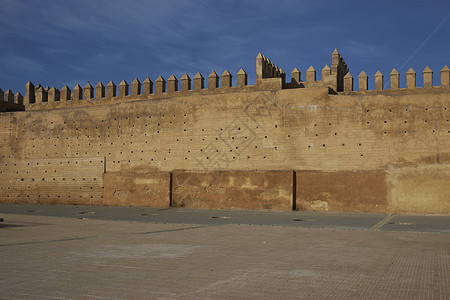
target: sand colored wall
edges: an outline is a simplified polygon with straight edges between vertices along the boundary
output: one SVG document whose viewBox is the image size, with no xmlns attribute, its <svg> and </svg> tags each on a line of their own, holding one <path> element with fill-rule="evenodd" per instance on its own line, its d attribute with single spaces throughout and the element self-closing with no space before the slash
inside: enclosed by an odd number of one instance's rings
<svg viewBox="0 0 450 300">
<path fill-rule="evenodd" d="M 427 213 L 450 214 L 450 165 L 426 165 L 424 166 L 409 167 L 386 171 L 389 184 L 389 190 L 388 197 L 391 211 L 413 213 Z"/>
<path fill-rule="evenodd" d="M 168 173 L 129 174 L 113 173 L 105 173 L 103 177 L 104 187 L 104 195 L 102 205 L 115 206 L 136 206 L 159 207 L 170 207 L 171 175 Z"/>
<path fill-rule="evenodd" d="M 450 156 L 450 100 L 447 93 L 434 94 L 378 95 L 329 95 L 327 89 L 294 89 L 290 90 L 242 92 L 172 98 L 150 101 L 138 101 L 91 107 L 9 113 L 0 115 L 4 140 L 1 146 L 3 164 L 9 161 L 51 158 L 74 158 L 105 157 L 107 172 L 168 172 L 179 169 L 194 170 L 375 170 L 421 164 L 449 162 Z"/>
<path fill-rule="evenodd" d="M 386 212 L 390 211 L 388 196 L 388 186 L 385 171 L 339 171 L 335 172 L 313 171 L 296 171 L 296 205 L 298 210 L 317 211 L 348 211 L 371 212 Z"/>
<path fill-rule="evenodd" d="M 182 207 L 214 209 L 259 209 L 282 210 L 292 210 L 294 203 L 294 192 L 293 188 L 294 184 L 294 176 L 292 171 L 209 171 L 205 172 L 193 171 L 174 171 L 173 179 L 172 205 L 176 207 Z"/>
<path fill-rule="evenodd" d="M 117 95 L 113 82 L 105 86 L 97 85 L 94 99 L 93 86 L 87 85 L 83 90 L 77 86 L 72 92 L 66 87 L 60 91 L 26 84 L 26 111 L 0 113 L 0 202 L 24 202 L 167 206 L 167 199 L 174 190 L 177 176 L 198 175 L 198 187 L 204 188 L 203 183 L 222 186 L 228 177 L 218 171 L 245 171 L 263 191 L 297 185 L 290 193 L 297 194 L 297 209 L 320 209 L 320 201 L 327 202 L 328 210 L 387 211 L 450 213 L 442 193 L 440 174 L 450 162 L 450 87 L 446 80 L 447 69 L 441 70 L 441 87 L 432 87 L 427 76 L 425 89 L 410 85 L 404 89 L 381 90 L 379 83 L 375 91 L 349 89 L 339 92 L 349 81 L 348 69 L 340 56 L 333 52 L 333 65 L 322 70 L 323 81 L 315 81 L 309 68 L 306 82 L 300 81 L 300 72 L 294 70 L 290 84 L 285 82 L 285 73 L 264 57 L 257 57 L 257 85 L 246 85 L 246 73 L 242 70 L 237 73 L 237 86 L 232 86 L 231 74 L 224 72 L 220 88 L 217 73 L 212 72 L 208 79 L 209 86 L 205 90 L 203 76 L 196 74 L 192 90 L 187 74 L 179 81 L 173 76 L 166 82 L 160 77 L 154 84 L 147 80 L 141 85 L 136 79 L 130 86 L 125 82 L 120 83 Z M 286 199 L 267 204 L 259 189 L 241 204 L 231 201 L 229 195 L 220 200 L 226 204 L 220 204 L 202 196 L 200 201 L 213 207 L 272 208 L 287 209 Z M 172 204 L 205 207 L 183 197 L 172 197 Z M 236 186 L 226 185 L 231 194 L 246 193 L 242 182 L 237 180 Z M 410 184 L 418 189 L 414 200 L 404 191 Z M 439 168 L 439 172 L 430 173 L 431 184 L 424 173 L 427 168 Z M 297 179 L 286 179 L 284 174 L 296 169 Z M 362 71 L 359 84 L 366 86 L 367 78 Z M 277 177 L 288 181 L 279 186 Z M 156 180 L 147 186 L 142 180 Z M 209 173 L 217 182 L 207 178 Z M 266 176 L 273 178 L 266 184 Z"/>
<path fill-rule="evenodd" d="M 421 93 L 334 95 L 325 88 L 311 89 L 248 90 L 206 95 L 195 95 L 74 108 L 6 113 L 1 115 L 1 202 L 79 203 L 117 205 L 134 205 L 167 206 L 167 189 L 144 199 L 145 187 L 138 185 L 119 197 L 115 187 L 125 186 L 148 173 L 173 172 L 180 170 L 200 171 L 235 170 L 315 170 L 327 173 L 305 173 L 296 177 L 305 180 L 297 183 L 297 209 L 320 209 L 318 200 L 327 202 L 328 210 L 428 212 L 445 213 L 449 211 L 446 204 L 437 204 L 442 197 L 435 196 L 430 201 L 428 195 L 441 193 L 435 184 L 427 188 L 435 192 L 417 193 L 415 204 L 407 201 L 397 189 L 390 193 L 391 206 L 380 196 L 387 192 L 376 175 L 376 185 L 365 181 L 378 171 L 413 166 L 441 165 L 449 162 L 450 154 L 450 100 L 447 92 Z M 391 176 L 394 186 L 407 183 Z M 92 170 L 88 161 L 98 161 L 98 169 Z M 228 203 L 233 207 L 250 208 L 247 204 Z M 55 168 L 47 170 L 36 166 L 48 163 Z M 356 171 L 362 176 L 357 177 L 341 171 Z M 256 204 L 253 208 L 264 208 L 264 204 Z M 102 182 L 103 171 L 108 182 Z M 227 207 L 210 203 L 211 207 Z M 344 183 L 360 181 L 357 185 Z M 110 173 L 123 175 L 108 177 Z M 306 183 L 306 189 L 299 189 Z"/>
<path fill-rule="evenodd" d="M 46 158 L 15 160 L 8 160 L 9 162 L 0 165 L 0 173 L 1 177 L 0 190 L 0 201 L 10 203 L 66 204 L 95 205 L 101 205 L 103 196 L 103 187 L 104 157 L 84 157 L 82 158 Z"/>
</svg>

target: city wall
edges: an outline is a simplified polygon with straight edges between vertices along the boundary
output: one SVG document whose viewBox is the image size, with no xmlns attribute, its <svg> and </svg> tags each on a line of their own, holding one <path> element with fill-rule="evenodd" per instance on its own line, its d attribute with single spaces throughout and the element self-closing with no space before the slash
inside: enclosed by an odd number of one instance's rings
<svg viewBox="0 0 450 300">
<path fill-rule="evenodd" d="M 358 91 L 354 91 L 354 81 L 342 56 L 335 50 L 332 54 L 331 67 L 323 67 L 320 82 L 313 67 L 308 68 L 304 82 L 297 68 L 292 71 L 289 83 L 284 72 L 261 54 L 256 57 L 256 85 L 248 85 L 246 72 L 241 69 L 235 78 L 226 70 L 220 78 L 213 70 L 206 80 L 198 72 L 192 80 L 186 73 L 178 80 L 173 74 L 167 81 L 160 76 L 154 83 L 148 78 L 141 83 L 136 79 L 129 85 L 123 80 L 117 87 L 114 83 L 80 86 L 70 89 L 66 86 L 60 90 L 26 83 L 24 97 L 8 90 L 1 102 L 0 128 L 0 203 L 37 203 L 209 208 L 216 209 L 253 209 L 425 213 L 450 214 L 450 70 L 445 66 L 440 72 L 441 86 L 432 86 L 432 72 L 428 67 L 422 72 L 423 86 L 417 87 L 415 70 L 410 69 L 406 74 L 406 88 L 400 88 L 400 74 L 394 69 L 390 76 L 390 88 L 384 90 L 383 75 L 378 72 L 374 75 L 375 90 L 368 90 L 368 77 L 363 70 L 358 77 Z"/>
</svg>

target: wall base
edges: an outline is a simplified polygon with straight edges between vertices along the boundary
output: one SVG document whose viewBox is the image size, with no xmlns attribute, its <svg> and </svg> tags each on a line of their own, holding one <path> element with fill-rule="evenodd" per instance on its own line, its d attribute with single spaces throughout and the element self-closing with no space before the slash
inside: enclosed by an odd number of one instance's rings
<svg viewBox="0 0 450 300">
<path fill-rule="evenodd" d="M 208 209 L 249 209 L 292 210 L 293 206 L 293 171 L 211 171 L 207 172 L 191 171 L 174 171 L 173 179 L 172 205 L 178 207 L 186 207 Z"/>
<path fill-rule="evenodd" d="M 85 177 L 70 182 L 63 186 L 58 180 L 47 180 L 33 186 L 33 190 L 18 186 L 14 188 L 16 192 L 13 197 L 0 197 L 0 203 L 27 203 L 101 205 L 114 206 L 183 207 L 203 209 L 295 210 L 314 211 L 370 212 L 413 213 L 450 214 L 450 165 L 430 165 L 395 169 L 383 171 L 337 171 L 333 172 L 317 171 L 177 171 L 170 173 L 106 173 L 102 176 L 98 173 L 104 161 L 91 159 L 82 166 L 77 167 L 75 171 L 79 172 L 84 170 Z M 89 183 L 85 190 L 92 192 L 83 198 L 85 182 Z M 45 161 L 46 168 L 52 168 L 51 161 Z M 89 179 L 87 171 L 91 173 L 92 180 Z M 79 180 L 83 185 L 76 185 Z M 95 187 L 94 182 L 101 185 Z M 98 164 L 99 168 L 91 167 Z M 95 194 L 97 188 L 99 193 Z"/>
<path fill-rule="evenodd" d="M 105 173 L 103 178 L 104 184 L 104 192 L 103 205 L 112 206 L 135 206 L 158 207 L 170 207 L 170 173 L 149 173 L 145 174 L 133 173 L 129 174 L 113 173 Z"/>
</svg>

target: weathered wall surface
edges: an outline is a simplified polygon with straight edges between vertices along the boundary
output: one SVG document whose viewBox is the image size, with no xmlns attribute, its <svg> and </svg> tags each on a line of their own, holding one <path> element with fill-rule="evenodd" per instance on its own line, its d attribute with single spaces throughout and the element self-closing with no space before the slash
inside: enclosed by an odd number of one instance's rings
<svg viewBox="0 0 450 300">
<path fill-rule="evenodd" d="M 103 178 L 104 186 L 104 190 L 103 205 L 114 206 L 136 206 L 159 207 L 169 207 L 170 203 L 171 177 L 169 173 L 160 173 L 138 174 L 134 173 L 130 174 L 112 173 L 105 173 Z"/>
<path fill-rule="evenodd" d="M 335 172 L 317 171 L 296 171 L 296 205 L 298 210 L 319 211 L 346 211 L 369 212 L 388 212 L 390 209 L 387 195 L 388 191 L 386 176 L 385 171 L 339 171 Z"/>
<path fill-rule="evenodd" d="M 145 174 L 151 172 L 172 172 L 178 170 L 202 171 L 235 170 L 271 170 L 372 171 L 423 165 L 450 163 L 450 98 L 445 89 L 421 94 L 403 92 L 394 95 L 384 94 L 330 95 L 327 88 L 317 89 L 255 90 L 246 88 L 227 93 L 216 93 L 128 102 L 87 107 L 7 113 L 1 114 L 1 201 L 16 202 L 54 202 L 120 205 L 147 205 L 149 200 L 139 200 L 141 191 L 129 202 L 112 198 L 102 180 L 103 171 L 110 173 Z M 361 206 L 345 201 L 328 205 L 333 210 L 350 210 L 377 211 L 387 209 L 386 203 L 378 196 Z M 416 211 L 449 212 L 445 205 L 438 209 L 413 208 L 399 200 L 390 208 L 397 211 Z M 97 161 L 99 169 L 92 170 L 88 162 Z M 312 201 L 314 193 L 311 189 L 306 201 Z M 118 180 L 114 183 L 120 186 L 126 181 Z M 397 193 L 389 199 L 400 199 Z M 300 200 L 299 208 L 307 209 Z M 49 170 L 43 168 L 42 164 L 49 164 Z M 100 200 L 108 195 L 109 201 Z"/>
<path fill-rule="evenodd" d="M 68 204 L 93 205 L 102 205 L 103 189 L 104 157 L 84 157 L 82 158 L 58 158 L 13 160 L 0 166 L 0 173 L 2 180 L 0 186 L 0 201 L 12 203 Z"/>
<path fill-rule="evenodd" d="M 347 211 L 386 211 L 450 213 L 446 187 L 450 156 L 450 84 L 448 68 L 441 71 L 441 87 L 430 86 L 429 75 L 424 75 L 425 88 L 415 88 L 410 78 L 406 89 L 366 91 L 367 77 L 360 79 L 360 91 L 354 93 L 347 68 L 338 52 L 334 51 L 332 68 L 325 67 L 322 71 L 323 81 L 315 81 L 315 69 L 307 69 L 307 82 L 300 82 L 300 72 L 294 70 L 289 85 L 285 81 L 285 73 L 265 58 L 258 56 L 257 85 L 248 86 L 245 71 L 237 74 L 237 86 L 231 87 L 231 75 L 224 72 L 220 89 L 218 75 L 213 72 L 208 79 L 208 89 L 204 89 L 202 75 L 194 77 L 194 89 L 190 89 L 190 79 L 184 75 L 178 92 L 178 82 L 173 76 L 165 91 L 165 81 L 157 80 L 154 94 L 148 80 L 141 94 L 136 80 L 129 95 L 127 83 L 121 83 L 117 97 L 111 85 L 94 97 L 92 85 L 85 87 L 85 100 L 78 85 L 74 91 L 36 88 L 28 82 L 25 95 L 27 111 L 0 113 L 0 202 L 22 202 L 152 206 L 165 207 L 169 204 L 208 208 L 292 209 Z M 185 190 L 196 190 L 196 195 L 181 193 Z M 177 181 L 188 178 L 188 184 Z"/>
<path fill-rule="evenodd" d="M 450 210 L 450 165 L 431 165 L 402 168 L 388 171 L 387 174 L 389 185 L 390 185 L 388 197 L 392 211 L 414 213 L 428 213 L 449 214 Z"/>
<path fill-rule="evenodd" d="M 250 170 L 284 170 L 288 169 L 317 170 L 373 170 L 425 163 L 444 163 L 449 161 L 450 127 L 450 101 L 447 93 L 426 95 L 356 96 L 329 95 L 326 89 L 297 89 L 290 90 L 247 92 L 185 97 L 148 101 L 140 101 L 92 107 L 11 113 L 2 115 L 3 131 L 12 131 L 7 137 L 8 143 L 2 143 L 2 154 L 4 160 L 19 159 L 106 157 L 106 169 L 110 172 L 130 172 L 171 171 L 178 169 L 195 170 Z"/>
<path fill-rule="evenodd" d="M 292 210 L 294 205 L 293 190 L 294 183 L 292 171 L 208 171 L 204 172 L 194 171 L 174 171 L 173 179 L 172 205 L 176 206 L 196 208 L 219 209 L 231 209 L 235 208 L 246 209 Z"/>
</svg>

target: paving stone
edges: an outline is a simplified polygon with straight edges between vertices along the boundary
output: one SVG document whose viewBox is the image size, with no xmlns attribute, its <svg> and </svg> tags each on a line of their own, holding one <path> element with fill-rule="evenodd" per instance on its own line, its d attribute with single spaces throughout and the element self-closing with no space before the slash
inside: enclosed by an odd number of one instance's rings
<svg viewBox="0 0 450 300">
<path fill-rule="evenodd" d="M 160 224 L 143 222 L 100 220 L 3 213 L 5 220 L 0 226 L 0 298 L 13 299 L 180 299 L 384 299 L 447 299 L 450 294 L 448 282 L 450 271 L 450 233 L 397 232 L 309 228 L 228 224 Z"/>
</svg>

